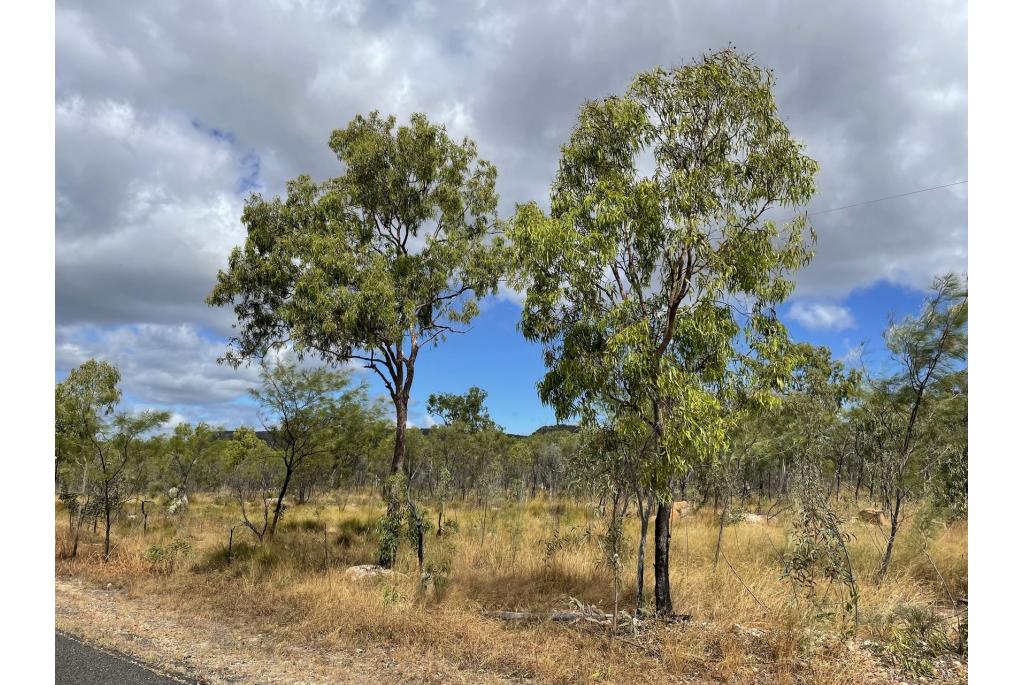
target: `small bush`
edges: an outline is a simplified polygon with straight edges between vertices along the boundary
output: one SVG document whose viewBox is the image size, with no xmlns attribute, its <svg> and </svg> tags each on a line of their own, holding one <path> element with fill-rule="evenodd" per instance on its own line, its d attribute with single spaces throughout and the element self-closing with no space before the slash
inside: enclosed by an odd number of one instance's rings
<svg viewBox="0 0 1024 685">
<path fill-rule="evenodd" d="M 354 543 L 365 541 L 374 530 L 375 524 L 372 520 L 354 519 L 346 519 L 339 524 L 336 540 L 337 544 L 344 548 L 350 548 Z"/>
<path fill-rule="evenodd" d="M 433 587 L 435 601 L 442 601 L 450 586 L 451 561 L 447 559 L 440 562 L 428 561 L 425 568 L 424 581 L 429 580 Z"/>
<path fill-rule="evenodd" d="M 195 565 L 194 570 L 198 572 L 207 572 L 227 569 L 231 565 L 250 560 L 254 557 L 258 549 L 258 545 L 245 542 L 235 542 L 232 546 L 231 562 L 229 563 L 227 546 L 216 547 L 208 551 L 200 562 Z"/>
<path fill-rule="evenodd" d="M 300 531 L 323 531 L 323 523 L 315 519 L 308 519 L 296 520 L 295 519 L 284 521 L 282 527 L 284 530 L 291 531 L 299 530 Z"/>
<path fill-rule="evenodd" d="M 191 545 L 185 540 L 176 538 L 165 546 L 157 545 L 150 546 L 145 553 L 145 557 L 154 572 L 170 573 L 174 570 L 177 560 L 188 556 L 191 551 Z"/>
<path fill-rule="evenodd" d="M 933 658 L 957 653 L 957 643 L 951 637 L 946 622 L 929 608 L 912 605 L 903 605 L 894 610 L 883 625 L 880 636 L 892 661 L 903 670 L 915 676 L 934 676 Z"/>
</svg>

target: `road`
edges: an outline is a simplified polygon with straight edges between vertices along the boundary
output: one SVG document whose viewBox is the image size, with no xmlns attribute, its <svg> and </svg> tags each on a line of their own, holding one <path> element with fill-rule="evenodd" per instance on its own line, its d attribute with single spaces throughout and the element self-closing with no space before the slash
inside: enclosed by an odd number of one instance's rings
<svg viewBox="0 0 1024 685">
<path fill-rule="evenodd" d="M 56 685 L 104 685 L 108 684 L 129 685 L 181 685 L 190 681 L 161 674 L 122 655 L 101 650 L 58 632 L 55 636 L 56 640 Z"/>
</svg>

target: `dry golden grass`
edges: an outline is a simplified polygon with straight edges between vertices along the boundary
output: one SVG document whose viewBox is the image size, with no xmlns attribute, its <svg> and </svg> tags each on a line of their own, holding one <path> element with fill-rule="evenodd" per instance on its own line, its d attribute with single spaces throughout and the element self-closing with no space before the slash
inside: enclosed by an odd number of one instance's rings
<svg viewBox="0 0 1024 685">
<path fill-rule="evenodd" d="M 389 645 L 422 661 L 433 655 L 464 667 L 544 682 L 690 682 L 845 683 L 888 682 L 894 672 L 860 646 L 863 639 L 882 640 L 893 616 L 910 606 L 948 612 L 950 596 L 967 596 L 967 524 L 938 525 L 927 534 L 907 528 L 898 543 L 889 578 L 880 586 L 874 581 L 884 537 L 879 530 L 848 515 L 852 558 L 859 584 L 861 627 L 853 640 L 842 615 L 822 616 L 823 603 L 816 604 L 783 577 L 780 556 L 789 545 L 788 520 L 773 520 L 770 526 L 741 523 L 726 528 L 722 561 L 716 570 L 712 563 L 717 527 L 713 511 L 700 511 L 675 523 L 672 541 L 672 591 L 676 611 L 692 614 L 691 622 L 653 626 L 638 636 L 611 642 L 599 627 L 549 623 L 509 624 L 482 615 L 485 609 L 544 610 L 567 607 L 571 597 L 610 611 L 614 601 L 611 571 L 602 562 L 598 539 L 606 524 L 585 507 L 538 499 L 487 510 L 487 530 L 481 530 L 481 508 L 455 504 L 447 514 L 460 528 L 453 536 L 428 538 L 427 559 L 430 565 L 448 564 L 448 590 L 422 589 L 413 551 L 404 546 L 397 569 L 403 574 L 388 580 L 353 582 L 343 576 L 348 566 L 375 562 L 373 522 L 382 512 L 377 496 L 364 493 L 290 508 L 275 540 L 260 547 L 246 530 L 235 530 L 235 562 L 228 566 L 224 555 L 229 527 L 237 522 L 236 505 L 225 497 L 197 496 L 188 513 L 178 518 L 153 515 L 145 537 L 139 519 L 116 525 L 111 562 L 102 563 L 100 536 L 85 531 L 77 560 L 61 558 L 67 543 L 67 518 L 57 515 L 57 574 L 116 586 L 174 608 L 212 619 L 229 616 L 279 640 L 317 647 Z M 638 521 L 628 519 L 620 607 L 632 607 Z M 173 563 L 146 553 L 153 546 L 165 548 L 176 538 L 190 545 Z M 556 551 L 549 544 L 556 528 L 564 544 Z M 649 568 L 646 589 L 654 587 Z"/>
</svg>

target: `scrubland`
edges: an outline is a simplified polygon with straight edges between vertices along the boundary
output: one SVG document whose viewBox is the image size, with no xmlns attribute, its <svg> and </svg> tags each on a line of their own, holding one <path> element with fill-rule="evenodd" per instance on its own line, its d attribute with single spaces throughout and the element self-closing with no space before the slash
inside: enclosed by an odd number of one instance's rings
<svg viewBox="0 0 1024 685">
<path fill-rule="evenodd" d="M 565 683 L 594 682 L 876 683 L 905 681 L 966 682 L 967 527 L 965 522 L 945 523 L 918 510 L 882 585 L 875 579 L 885 535 L 876 526 L 859 520 L 852 500 L 840 504 L 859 593 L 857 624 L 826 583 L 809 590 L 784 577 L 784 559 L 793 542 L 787 513 L 763 523 L 738 522 L 725 527 L 720 564 L 713 564 L 719 517 L 710 505 L 673 522 L 671 545 L 672 594 L 676 610 L 690 618 L 669 622 L 647 619 L 621 626 L 613 636 L 607 626 L 592 622 L 506 621 L 487 615 L 494 610 L 542 612 L 591 605 L 609 613 L 616 604 L 614 573 L 601 546 L 608 522 L 595 505 L 543 498 L 484 507 L 470 502 L 449 505 L 447 533 L 427 535 L 425 575 L 420 574 L 414 549 L 404 543 L 393 575 L 357 580 L 344 573 L 349 567 L 376 561 L 375 522 L 383 513 L 378 493 L 327 494 L 288 509 L 275 538 L 260 545 L 244 528 L 235 528 L 230 563 L 227 550 L 230 529 L 238 523 L 238 503 L 225 495 L 199 494 L 182 515 L 151 514 L 146 532 L 140 516 L 121 515 L 109 563 L 102 560 L 102 530 L 85 526 L 77 558 L 68 559 L 68 522 L 59 505 L 56 520 L 56 576 L 118 590 L 212 622 L 227 620 L 273 642 L 327 651 L 388 645 L 396 658 L 428 664 L 432 658 L 505 680 Z M 633 511 L 625 521 L 618 608 L 633 611 L 638 521 Z M 654 585 L 648 568 L 647 593 Z"/>
</svg>

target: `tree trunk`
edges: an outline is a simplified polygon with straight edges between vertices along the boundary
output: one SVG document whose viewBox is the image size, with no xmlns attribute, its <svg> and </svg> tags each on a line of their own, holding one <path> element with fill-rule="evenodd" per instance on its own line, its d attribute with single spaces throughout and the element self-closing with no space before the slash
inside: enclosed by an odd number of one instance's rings
<svg viewBox="0 0 1024 685">
<path fill-rule="evenodd" d="M 728 495 L 725 499 L 720 518 L 718 532 L 713 563 L 713 569 L 717 570 L 717 566 L 720 555 L 726 520 L 729 509 L 729 499 Z"/>
<path fill-rule="evenodd" d="M 77 557 L 77 553 L 81 528 L 84 521 L 85 513 L 89 503 L 89 498 L 87 495 L 84 502 L 80 507 L 77 519 L 77 523 L 74 527 L 71 554 L 71 558 L 73 559 Z"/>
<path fill-rule="evenodd" d="M 658 616 L 668 617 L 674 614 L 671 597 L 669 578 L 669 558 L 670 538 L 669 521 L 671 509 L 671 503 L 659 502 L 655 522 L 655 557 L 654 562 L 655 584 L 654 592 L 655 596 L 655 609 Z"/>
<path fill-rule="evenodd" d="M 399 499 L 398 493 L 394 492 L 396 476 L 401 473 L 404 463 L 406 448 L 406 427 L 408 412 L 408 397 L 398 393 L 394 398 L 394 402 L 396 414 L 396 427 L 393 457 L 389 470 L 389 476 L 385 481 L 383 491 L 384 498 L 387 505 L 386 519 L 389 523 L 390 533 L 385 533 L 381 541 L 378 563 L 381 567 L 388 569 L 393 567 L 397 555 L 398 539 L 401 503 Z"/>
<path fill-rule="evenodd" d="M 105 521 L 104 544 L 104 562 L 109 561 L 110 551 L 111 510 L 108 485 L 104 485 L 104 513 Z"/>
<path fill-rule="evenodd" d="M 291 463 L 286 463 L 286 473 L 284 481 L 275 505 L 274 513 L 269 531 L 269 537 L 273 538 L 283 507 L 283 502 L 294 470 Z"/>
<path fill-rule="evenodd" d="M 408 397 L 399 396 L 395 399 L 396 419 L 396 427 L 395 442 L 392 462 L 389 471 L 389 476 L 393 476 L 401 472 L 404 463 L 406 448 L 406 428 L 408 413 Z"/>
<path fill-rule="evenodd" d="M 845 459 L 841 458 L 837 462 L 835 477 L 836 501 L 839 502 L 840 496 L 841 482 L 842 470 L 844 463 Z"/>
<path fill-rule="evenodd" d="M 652 508 L 654 504 L 653 499 L 653 495 L 648 495 L 648 500 L 645 506 L 639 492 L 637 494 L 638 506 L 640 518 L 640 536 L 637 555 L 636 596 L 634 615 L 639 616 L 639 612 L 643 604 L 644 582 L 644 570 L 646 545 L 650 514 Z"/>
<path fill-rule="evenodd" d="M 901 496 L 897 493 L 895 504 L 891 512 L 890 525 L 890 533 L 882 560 L 878 575 L 878 579 L 880 583 L 885 580 L 891 560 L 894 544 L 898 529 L 901 504 Z"/>
<path fill-rule="evenodd" d="M 859 492 L 861 488 L 863 480 L 865 462 L 864 457 L 861 457 L 859 464 L 858 474 L 856 482 L 855 491 L 855 503 L 859 501 Z"/>
</svg>

